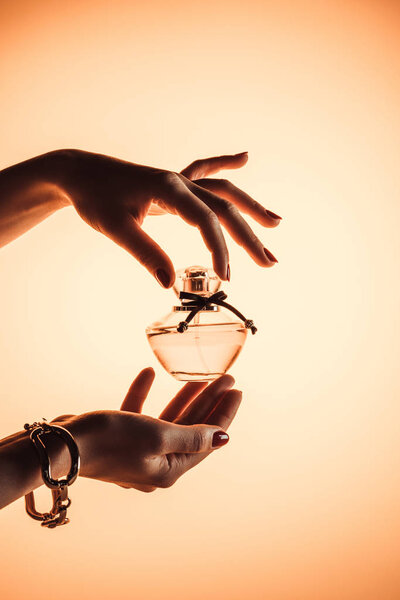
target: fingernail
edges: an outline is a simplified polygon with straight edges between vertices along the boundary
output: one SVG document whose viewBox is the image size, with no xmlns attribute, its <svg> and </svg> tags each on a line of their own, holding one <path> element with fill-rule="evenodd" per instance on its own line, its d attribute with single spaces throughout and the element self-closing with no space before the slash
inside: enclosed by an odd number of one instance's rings
<svg viewBox="0 0 400 600">
<path fill-rule="evenodd" d="M 239 153 L 236 155 L 239 156 L 248 155 L 248 151 L 243 152 Z"/>
<path fill-rule="evenodd" d="M 170 281 L 169 274 L 161 268 L 156 271 L 155 276 L 157 280 L 164 288 L 168 288 Z"/>
<path fill-rule="evenodd" d="M 227 281 L 230 281 L 230 266 L 228 263 L 226 275 Z"/>
<path fill-rule="evenodd" d="M 280 220 L 283 218 L 271 211 L 266 209 L 265 211 L 267 215 L 273 219 L 280 219 Z"/>
<path fill-rule="evenodd" d="M 267 257 L 271 262 L 275 263 L 279 262 L 278 261 L 274 256 L 268 249 L 264 248 L 264 252 Z"/>
<path fill-rule="evenodd" d="M 226 444 L 229 440 L 229 435 L 226 433 L 222 431 L 218 431 L 214 433 L 212 443 L 212 447 L 220 447 Z"/>
</svg>

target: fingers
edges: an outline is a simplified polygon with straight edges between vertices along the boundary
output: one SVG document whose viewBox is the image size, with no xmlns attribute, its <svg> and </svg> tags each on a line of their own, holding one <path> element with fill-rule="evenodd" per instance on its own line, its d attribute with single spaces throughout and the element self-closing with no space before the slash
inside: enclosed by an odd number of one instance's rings
<svg viewBox="0 0 400 600">
<path fill-rule="evenodd" d="M 267 227 L 276 227 L 279 223 L 282 217 L 266 209 L 247 194 L 225 179 L 202 179 L 221 170 L 226 169 L 239 168 L 246 164 L 248 160 L 248 152 L 233 155 L 229 155 L 197 160 L 181 171 L 182 175 L 196 184 L 232 202 L 242 211 L 251 216 L 261 224 Z"/>
<path fill-rule="evenodd" d="M 273 266 L 277 261 L 273 255 L 268 251 L 241 215 L 239 211 L 234 204 L 218 196 L 212 192 L 197 185 L 185 179 L 185 184 L 214 212 L 235 241 L 244 248 L 257 264 L 261 266 L 268 267 Z"/>
<path fill-rule="evenodd" d="M 160 188 L 161 198 L 170 211 L 178 214 L 188 223 L 198 228 L 208 249 L 211 252 L 213 261 L 213 268 L 222 280 L 226 280 L 229 278 L 228 271 L 229 258 L 228 251 L 223 233 L 217 216 L 200 198 L 189 189 L 181 179 L 179 175 L 168 173 L 168 178 Z"/>
<path fill-rule="evenodd" d="M 238 390 L 231 389 L 226 392 L 211 412 L 205 422 L 206 424 L 219 426 L 221 431 L 226 432 L 233 420 L 241 403 L 242 393 Z M 179 454 L 175 453 L 169 455 L 168 459 L 167 482 L 171 484 L 188 470 L 194 467 L 207 457 L 217 446 L 203 452 L 197 453 L 192 453 L 188 452 Z"/>
<path fill-rule="evenodd" d="M 219 426 L 223 431 L 227 431 L 235 416 L 242 400 L 242 391 L 231 389 L 221 398 L 205 421 L 206 424 Z M 181 469 L 182 473 L 194 467 L 207 457 L 209 453 L 204 454 L 190 454 L 177 456 L 175 462 L 177 470 Z"/>
<path fill-rule="evenodd" d="M 164 446 L 166 454 L 176 453 L 191 454 L 200 454 L 209 452 L 226 444 L 229 440 L 229 435 L 218 427 L 203 424 L 199 425 L 193 425 L 189 426 L 170 423 L 168 429 L 164 433 Z"/>
<path fill-rule="evenodd" d="M 226 431 L 229 427 L 235 417 L 242 400 L 242 392 L 235 389 L 231 389 L 225 394 L 205 421 L 208 424 L 215 425 Z"/>
<path fill-rule="evenodd" d="M 266 227 L 277 227 L 281 221 L 281 217 L 270 211 L 265 208 L 255 200 L 242 190 L 238 188 L 229 181 L 224 179 L 196 179 L 193 183 L 212 192 L 217 195 L 233 203 L 239 209 L 252 217 L 262 225 Z"/>
<path fill-rule="evenodd" d="M 223 395 L 233 386 L 235 381 L 233 377 L 229 375 L 224 375 L 214 381 L 195 398 L 187 407 L 178 418 L 179 424 L 184 424 L 203 423 Z"/>
<path fill-rule="evenodd" d="M 145 233 L 132 217 L 128 213 L 118 218 L 113 218 L 112 223 L 104 223 L 102 229 L 106 235 L 136 258 L 156 279 L 161 286 L 165 288 L 171 287 L 175 280 L 175 271 L 172 263 L 169 257 L 151 237 Z"/>
<path fill-rule="evenodd" d="M 144 402 L 147 397 L 153 383 L 155 376 L 154 370 L 150 367 L 149 367 L 142 370 L 134 380 L 130 387 L 128 392 L 121 406 L 122 411 L 141 413 Z"/>
<path fill-rule="evenodd" d="M 248 160 L 248 152 L 243 152 L 235 155 L 227 155 L 197 160 L 181 171 L 181 174 L 191 180 L 206 177 L 219 171 L 225 169 L 235 169 L 244 166 Z"/>
<path fill-rule="evenodd" d="M 198 394 L 207 386 L 207 382 L 190 382 L 183 386 L 162 412 L 159 417 L 160 419 L 171 422 L 176 420 L 181 413 Z"/>
</svg>

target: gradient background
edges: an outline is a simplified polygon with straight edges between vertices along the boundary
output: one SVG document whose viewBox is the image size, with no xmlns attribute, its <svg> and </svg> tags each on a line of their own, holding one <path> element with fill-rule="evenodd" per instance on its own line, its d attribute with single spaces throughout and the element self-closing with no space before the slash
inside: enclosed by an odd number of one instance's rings
<svg viewBox="0 0 400 600">
<path fill-rule="evenodd" d="M 25 598 L 155 599 L 396 600 L 400 597 L 400 532 L 399 273 L 400 5 L 398 1 L 144 2 L 23 2 L 16 0 L 0 4 L 0 168 L 55 148 L 75 147 L 118 156 L 131 161 L 178 170 L 198 157 L 249 150 L 250 161 L 243 170 L 224 174 L 285 219 L 276 231 L 254 226 L 280 263 L 267 271 L 253 265 L 241 249 L 230 243 L 232 282 L 225 286 L 233 303 L 256 320 L 260 332 L 249 340 L 232 372 L 245 396 L 228 445 L 168 489 L 149 495 L 83 479 L 72 487 L 71 525 L 53 532 L 26 518 L 22 499 L 0 513 L 1 600 Z M 144 336 L 144 327 L 174 304 L 174 293 L 162 291 L 142 267 L 110 241 L 88 228 L 71 209 L 65 209 L 0 252 L 0 353 L 1 437 L 20 429 L 25 422 L 69 412 L 118 407 L 133 377 L 146 365 L 156 366 L 157 378 L 146 411 L 155 416 L 180 386 L 157 365 Z M 177 267 L 210 261 L 199 234 L 172 216 L 148 218 L 144 226 L 170 254 Z M 47 508 L 49 492 L 40 490 L 41 508 Z"/>
</svg>

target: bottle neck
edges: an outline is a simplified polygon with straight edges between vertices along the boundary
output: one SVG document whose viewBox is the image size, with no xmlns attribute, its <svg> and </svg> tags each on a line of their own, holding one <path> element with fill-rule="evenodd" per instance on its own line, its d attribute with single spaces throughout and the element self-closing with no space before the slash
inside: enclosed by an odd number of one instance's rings
<svg viewBox="0 0 400 600">
<path fill-rule="evenodd" d="M 190 312 L 193 308 L 194 307 L 187 306 L 183 304 L 178 306 L 173 306 L 173 311 L 176 312 Z M 220 307 L 216 305 L 208 305 L 198 311 L 199 312 L 218 312 L 220 311 Z"/>
</svg>

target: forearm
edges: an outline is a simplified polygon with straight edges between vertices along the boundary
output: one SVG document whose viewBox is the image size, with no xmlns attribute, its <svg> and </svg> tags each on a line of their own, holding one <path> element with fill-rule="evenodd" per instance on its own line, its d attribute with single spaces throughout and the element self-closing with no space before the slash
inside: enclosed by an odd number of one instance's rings
<svg viewBox="0 0 400 600">
<path fill-rule="evenodd" d="M 63 157 L 63 151 L 55 151 L 23 162 L 0 171 L 0 246 L 3 246 L 15 239 L 48 217 L 61 208 L 70 204 L 69 199 L 59 183 Z"/>
<path fill-rule="evenodd" d="M 0 441 L 0 509 L 39 487 L 43 484 L 39 459 L 34 445 L 26 431 L 21 431 Z M 52 477 L 57 479 L 67 474 L 70 467 L 70 456 L 66 444 L 55 435 L 49 435 L 46 441 L 46 447 L 50 460 Z M 81 473 L 84 475 L 90 453 L 88 446 L 88 431 L 85 418 L 75 416 L 66 423 L 59 423 L 72 434 L 77 444 L 81 457 Z"/>
<path fill-rule="evenodd" d="M 27 435 L 21 433 L 12 441 L 3 443 L 0 447 L 0 509 L 40 486 L 42 483 L 39 460 L 33 444 Z"/>
</svg>

